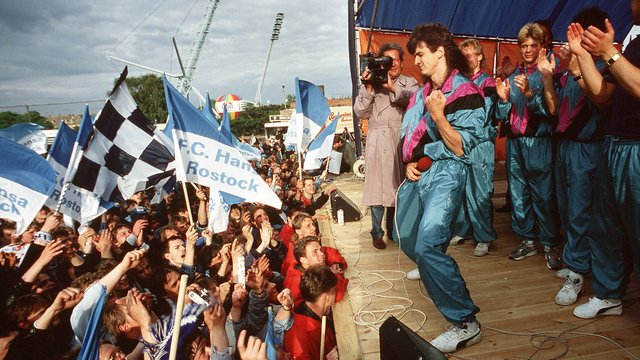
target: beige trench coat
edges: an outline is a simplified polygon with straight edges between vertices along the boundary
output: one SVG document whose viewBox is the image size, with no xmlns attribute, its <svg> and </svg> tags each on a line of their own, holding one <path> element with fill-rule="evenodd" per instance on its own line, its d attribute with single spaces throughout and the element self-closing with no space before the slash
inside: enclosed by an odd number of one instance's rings
<svg viewBox="0 0 640 360">
<path fill-rule="evenodd" d="M 400 139 L 402 119 L 411 96 L 418 88 L 418 83 L 413 77 L 401 75 L 393 82 L 396 89 L 395 96 L 386 89 L 376 86 L 374 95 L 366 91 L 364 85 L 361 86 L 359 94 L 354 104 L 354 112 L 360 118 L 368 119 L 368 132 L 366 140 L 365 157 L 365 180 L 363 198 L 363 205 L 369 206 L 380 205 L 388 207 L 395 206 L 395 193 L 404 176 L 404 168 L 400 155 Z"/>
</svg>

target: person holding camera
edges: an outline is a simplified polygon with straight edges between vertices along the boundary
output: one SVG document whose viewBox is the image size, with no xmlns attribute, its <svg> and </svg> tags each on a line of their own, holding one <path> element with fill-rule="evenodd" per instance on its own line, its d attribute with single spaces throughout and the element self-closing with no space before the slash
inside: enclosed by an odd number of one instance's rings
<svg viewBox="0 0 640 360">
<path fill-rule="evenodd" d="M 403 178 L 403 165 L 398 153 L 402 120 L 411 96 L 418 88 L 418 82 L 413 78 L 402 74 L 403 49 L 400 45 L 393 43 L 381 45 L 378 59 L 371 56 L 364 57 L 366 66 L 361 75 L 362 85 L 353 107 L 357 117 L 368 119 L 369 130 L 365 150 L 365 169 L 366 173 L 363 196 L 363 204 L 371 208 L 373 247 L 383 250 L 386 246 L 383 237 L 385 233 L 381 226 L 385 208 L 387 209 L 386 222 L 387 239 L 393 239 L 393 225 L 395 209 L 395 193 Z"/>
</svg>

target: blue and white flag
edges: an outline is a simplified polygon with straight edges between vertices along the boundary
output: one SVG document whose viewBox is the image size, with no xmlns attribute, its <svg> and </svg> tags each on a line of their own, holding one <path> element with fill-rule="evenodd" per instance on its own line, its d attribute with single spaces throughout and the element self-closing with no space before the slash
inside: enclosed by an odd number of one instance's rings
<svg viewBox="0 0 640 360">
<path fill-rule="evenodd" d="M 280 342 L 279 344 L 275 336 L 274 325 L 273 326 L 274 319 L 273 311 L 272 313 L 270 306 L 268 312 L 267 329 L 267 333 L 265 338 L 265 342 L 267 346 L 267 351 L 266 355 L 268 360 L 276 360 L 277 356 L 276 345 L 283 345 Z"/>
<path fill-rule="evenodd" d="M 65 177 L 74 146 L 77 136 L 77 132 L 70 128 L 65 122 L 61 122 L 55 139 L 51 147 L 47 156 L 47 160 L 56 173 L 56 179 L 55 188 L 45 203 L 46 206 L 54 210 L 56 209 L 63 190 Z M 74 208 L 79 205 L 63 199 L 61 204 L 61 208 L 67 206 Z"/>
<path fill-rule="evenodd" d="M 331 155 L 331 151 L 339 117 L 338 115 L 325 127 L 320 132 L 316 138 L 309 144 L 308 150 L 305 156 L 303 170 L 307 171 L 308 170 L 319 169 L 322 165 L 323 160 Z"/>
<path fill-rule="evenodd" d="M 47 154 L 47 137 L 43 131 L 43 127 L 40 125 L 32 123 L 20 123 L 11 126 L 5 129 L 0 130 L 0 137 L 1 137 L 27 147 L 39 154 Z"/>
<path fill-rule="evenodd" d="M 219 129 L 222 134 L 228 138 L 231 142 L 238 150 L 247 161 L 256 161 L 261 160 L 261 155 L 260 151 L 251 145 L 240 142 L 234 134 L 232 133 L 230 125 L 230 118 L 226 107 L 223 107 L 223 114 L 220 125 Z"/>
<path fill-rule="evenodd" d="M 137 192 L 154 187 L 174 174 L 174 155 L 170 140 L 152 124 L 138 108 L 126 84 L 127 68 L 125 68 L 112 93 L 94 123 L 92 134 L 78 163 L 77 170 L 72 179 L 73 184 L 92 193 L 99 194 L 104 201 L 121 201 L 130 198 Z"/>
<path fill-rule="evenodd" d="M 208 228 L 211 229 L 212 233 L 218 233 L 226 231 L 228 227 L 229 219 L 230 205 L 226 203 L 225 199 L 220 192 L 213 188 L 210 188 L 209 199 L 209 205 Z"/>
<path fill-rule="evenodd" d="M 85 105 L 83 116 L 79 129 L 77 133 L 66 126 L 61 124 L 58 134 L 47 159 L 58 175 L 55 188 L 45 205 L 50 208 L 70 217 L 83 225 L 104 213 L 116 203 L 102 201 L 99 195 L 77 187 L 70 182 L 77 170 L 78 163 L 83 154 L 84 148 L 91 133 L 93 125 L 93 120 L 90 114 L 88 105 Z M 61 132 L 67 134 L 60 138 Z M 69 142 L 70 133 L 74 135 Z"/>
<path fill-rule="evenodd" d="M 0 157 L 0 202 L 0 218 L 5 218 L 16 222 L 16 231 L 18 235 L 23 233 L 42 207 L 54 188 L 56 179 L 56 173 L 45 159 L 26 147 L 0 137 L 0 147 L 3 153 Z"/>
<path fill-rule="evenodd" d="M 173 135 L 176 165 L 176 176 L 179 181 L 194 182 L 220 191 L 226 203 L 230 205 L 244 201 L 259 202 L 279 209 L 282 204 L 278 197 L 255 171 L 228 139 L 218 131 L 217 127 L 213 124 L 164 78 L 165 94 L 169 115 L 174 125 Z"/>
<path fill-rule="evenodd" d="M 201 111 L 212 123 L 217 124 L 218 120 L 217 122 L 216 115 L 214 114 L 213 105 L 212 107 L 210 96 L 208 91 L 207 93 L 205 106 Z"/>
<path fill-rule="evenodd" d="M 295 134 L 287 132 L 287 138 L 290 144 L 294 138 L 298 151 L 304 151 L 318 133 L 329 117 L 330 113 L 330 109 L 326 100 L 321 90 L 314 84 L 310 82 L 296 78 L 295 80 L 296 102 L 296 111 L 291 120 L 289 129 L 295 129 Z"/>
<path fill-rule="evenodd" d="M 101 334 L 100 329 L 102 325 L 102 311 L 107 299 L 106 286 L 97 284 L 96 286 L 100 286 L 100 293 L 89 319 L 82 341 L 81 348 L 77 358 L 79 360 L 98 360 L 100 351 L 100 336 Z"/>
</svg>

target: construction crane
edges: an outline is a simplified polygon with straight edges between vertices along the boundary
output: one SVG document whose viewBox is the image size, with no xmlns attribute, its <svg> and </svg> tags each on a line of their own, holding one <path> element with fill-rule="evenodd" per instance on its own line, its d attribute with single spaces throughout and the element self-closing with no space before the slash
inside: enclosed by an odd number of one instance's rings
<svg viewBox="0 0 640 360">
<path fill-rule="evenodd" d="M 198 31 L 192 43 L 187 60 L 187 64 L 186 68 L 182 68 L 183 73 L 183 77 L 180 78 L 177 88 L 185 97 L 191 90 L 191 84 L 203 46 L 211 25 L 213 16 L 220 0 L 209 0 L 207 6 L 207 7 Z M 182 62 L 178 56 L 181 68 L 182 66 Z"/>
</svg>

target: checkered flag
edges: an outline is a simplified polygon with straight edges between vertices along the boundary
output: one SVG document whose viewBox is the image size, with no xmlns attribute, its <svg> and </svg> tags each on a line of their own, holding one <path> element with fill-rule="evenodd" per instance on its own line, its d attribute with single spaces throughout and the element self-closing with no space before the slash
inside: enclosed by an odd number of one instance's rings
<svg viewBox="0 0 640 360">
<path fill-rule="evenodd" d="M 152 124 L 138 108 L 126 85 L 127 68 L 126 67 L 94 124 L 93 134 L 89 139 L 72 183 L 81 188 L 102 196 L 103 200 L 112 201 L 120 201 L 130 198 L 137 192 L 155 186 L 175 173 L 173 146 L 170 140 Z"/>
</svg>

